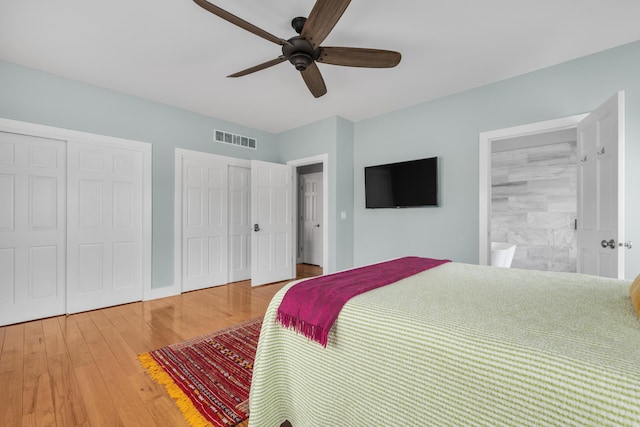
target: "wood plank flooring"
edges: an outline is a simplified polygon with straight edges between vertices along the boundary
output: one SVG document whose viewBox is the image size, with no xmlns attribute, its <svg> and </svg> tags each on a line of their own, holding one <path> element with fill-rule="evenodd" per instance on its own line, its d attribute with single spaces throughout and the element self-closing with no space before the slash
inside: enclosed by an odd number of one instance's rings
<svg viewBox="0 0 640 427">
<path fill-rule="evenodd" d="M 130 304 L 66 316 L 61 316 L 13 325 L 0 327 L 0 421 L 3 426 L 155 426 L 188 427 L 187 423 L 164 389 L 147 376 L 136 359 L 137 354 L 158 348 L 263 315 L 272 296 L 288 282 L 284 282 L 253 288 L 245 281 L 151 301 Z M 298 278 L 314 276 L 323 273 L 318 266 L 298 265 Z"/>
</svg>

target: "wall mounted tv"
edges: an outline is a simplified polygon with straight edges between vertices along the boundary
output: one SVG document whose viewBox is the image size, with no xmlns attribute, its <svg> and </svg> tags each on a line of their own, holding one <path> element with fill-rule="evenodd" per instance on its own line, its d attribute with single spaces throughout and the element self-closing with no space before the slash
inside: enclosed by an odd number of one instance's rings
<svg viewBox="0 0 640 427">
<path fill-rule="evenodd" d="M 365 194 L 366 208 L 400 208 L 430 206 L 438 206 L 438 184 L 437 157 L 365 167 Z"/>
</svg>

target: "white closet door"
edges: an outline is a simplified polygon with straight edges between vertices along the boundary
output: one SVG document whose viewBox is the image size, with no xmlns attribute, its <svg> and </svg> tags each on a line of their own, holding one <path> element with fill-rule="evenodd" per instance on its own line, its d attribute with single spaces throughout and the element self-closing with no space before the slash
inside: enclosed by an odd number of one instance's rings
<svg viewBox="0 0 640 427">
<path fill-rule="evenodd" d="M 206 288 L 227 283 L 228 273 L 228 164 L 192 159 L 184 159 L 182 186 L 182 292 Z"/>
<path fill-rule="evenodd" d="M 68 216 L 67 267 L 68 271 L 67 312 L 72 313 L 142 300 L 143 290 L 143 152 L 104 144 L 93 144 L 68 141 L 68 203 L 67 212 Z"/>
<path fill-rule="evenodd" d="M 251 185 L 250 181 L 251 175 L 251 169 L 247 167 L 229 166 L 229 252 L 230 256 L 229 265 L 229 282 L 247 280 L 251 278 L 251 265 L 250 261 L 251 247 L 251 226 L 250 195 Z"/>
<path fill-rule="evenodd" d="M 251 283 L 254 286 L 295 278 L 295 264 L 293 260 L 293 230 L 292 195 L 293 191 L 292 166 L 252 160 L 251 165 L 252 176 L 251 181 L 251 203 L 253 231 L 252 230 Z"/>
<path fill-rule="evenodd" d="M 0 132 L 0 325 L 14 323 L 61 314 L 65 311 L 64 287 L 65 233 L 65 142 L 31 136 Z"/>
</svg>

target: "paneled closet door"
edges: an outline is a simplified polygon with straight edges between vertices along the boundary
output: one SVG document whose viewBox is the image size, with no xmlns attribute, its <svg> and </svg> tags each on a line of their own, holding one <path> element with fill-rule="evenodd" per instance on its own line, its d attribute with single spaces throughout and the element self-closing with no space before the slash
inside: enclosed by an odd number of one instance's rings
<svg viewBox="0 0 640 427">
<path fill-rule="evenodd" d="M 293 226 L 294 222 L 292 208 L 293 189 L 292 174 L 293 170 L 292 166 L 252 160 L 251 197 L 252 222 L 255 226 L 252 236 L 251 249 L 251 285 L 255 286 L 295 278 L 295 264 L 293 258 Z"/>
<path fill-rule="evenodd" d="M 228 283 L 228 164 L 185 158 L 183 161 L 182 198 L 182 291 L 185 292 Z"/>
<path fill-rule="evenodd" d="M 251 278 L 251 223 L 250 197 L 251 183 L 251 169 L 247 167 L 233 166 L 229 166 L 229 252 L 230 256 L 229 265 L 229 282 L 233 282 L 247 280 Z"/>
<path fill-rule="evenodd" d="M 67 252 L 68 256 L 67 301 L 67 313 L 73 313 L 142 300 L 143 291 L 143 152 L 105 144 L 68 141 L 68 229 Z"/>
<path fill-rule="evenodd" d="M 65 312 L 64 282 L 65 277 L 65 141 L 56 140 L 4 132 L 0 132 L 0 325 L 14 323 L 61 314 Z"/>
</svg>

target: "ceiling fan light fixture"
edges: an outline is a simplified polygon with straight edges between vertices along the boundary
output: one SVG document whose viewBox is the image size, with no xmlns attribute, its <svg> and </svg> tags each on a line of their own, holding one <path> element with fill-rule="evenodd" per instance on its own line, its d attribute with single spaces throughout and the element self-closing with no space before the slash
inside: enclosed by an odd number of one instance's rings
<svg viewBox="0 0 640 427">
<path fill-rule="evenodd" d="M 289 56 L 289 60 L 295 67 L 299 71 L 304 71 L 313 62 L 313 58 L 308 54 L 304 52 L 298 52 Z"/>
</svg>

